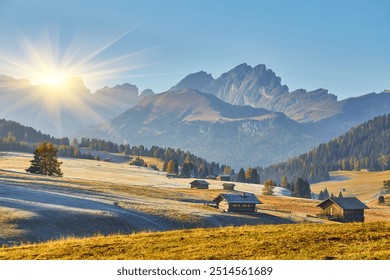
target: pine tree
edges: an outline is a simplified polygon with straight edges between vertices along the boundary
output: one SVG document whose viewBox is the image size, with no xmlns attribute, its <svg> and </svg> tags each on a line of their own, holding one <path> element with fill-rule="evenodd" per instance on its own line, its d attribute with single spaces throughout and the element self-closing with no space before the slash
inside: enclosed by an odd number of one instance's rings
<svg viewBox="0 0 390 280">
<path fill-rule="evenodd" d="M 245 173 L 244 169 L 242 168 L 241 168 L 238 173 L 237 176 L 237 181 L 240 182 L 246 182 Z"/>
<path fill-rule="evenodd" d="M 42 174 L 42 171 L 40 165 L 40 159 L 39 154 L 37 148 L 34 152 L 34 159 L 29 162 L 31 162 L 31 166 L 27 169 L 24 170 L 28 172 L 30 173 L 37 174 Z"/>
<path fill-rule="evenodd" d="M 34 159 L 31 161 L 31 165 L 26 171 L 31 173 L 47 175 L 48 176 L 56 176 L 60 177 L 63 175 L 60 169 L 61 162 L 58 161 L 58 154 L 57 156 L 58 151 L 51 142 L 42 142 L 34 152 Z"/>
<path fill-rule="evenodd" d="M 318 196 L 318 200 L 324 200 L 324 194 L 322 190 L 321 190 Z"/>
<path fill-rule="evenodd" d="M 257 172 L 256 168 L 255 167 L 252 171 L 251 182 L 255 184 L 260 184 L 260 177 L 258 173 Z"/>
<path fill-rule="evenodd" d="M 329 198 L 329 193 L 327 189 L 328 188 L 325 188 L 323 194 L 324 194 L 323 198 L 324 200 Z"/>
</svg>

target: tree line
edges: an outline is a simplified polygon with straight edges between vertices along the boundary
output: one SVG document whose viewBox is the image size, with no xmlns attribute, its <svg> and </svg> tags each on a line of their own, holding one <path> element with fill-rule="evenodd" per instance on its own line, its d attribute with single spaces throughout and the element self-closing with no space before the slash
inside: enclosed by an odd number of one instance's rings
<svg viewBox="0 0 390 280">
<path fill-rule="evenodd" d="M 342 170 L 359 170 L 366 169 L 372 171 L 382 171 L 390 169 L 390 114 L 379 116 L 351 129 L 346 133 L 326 143 L 322 144 L 308 152 L 279 164 L 275 164 L 265 168 L 259 168 L 261 176 L 265 178 L 271 178 L 278 181 L 284 174 L 290 178 L 295 178 L 299 177 L 306 178 L 310 183 L 329 180 L 329 171 Z"/>
</svg>

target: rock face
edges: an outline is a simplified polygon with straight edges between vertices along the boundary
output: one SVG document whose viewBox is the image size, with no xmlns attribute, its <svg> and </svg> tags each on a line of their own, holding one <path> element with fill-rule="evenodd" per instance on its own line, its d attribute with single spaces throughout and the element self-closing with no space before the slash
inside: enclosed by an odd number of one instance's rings
<svg viewBox="0 0 390 280">
<path fill-rule="evenodd" d="M 338 113 L 340 109 L 336 96 L 329 94 L 327 90 L 321 89 L 309 92 L 302 89 L 290 93 L 287 86 L 281 84 L 281 78 L 277 76 L 271 69 L 267 69 L 263 64 L 258 65 L 253 68 L 246 64 L 242 64 L 223 74 L 218 79 L 213 79 L 211 75 L 203 71 L 189 75 L 172 88 L 173 90 L 189 88 L 213 94 L 219 98 L 229 103 L 236 105 L 247 105 L 259 108 L 265 108 L 272 111 L 282 112 L 292 119 L 301 122 L 309 122 L 323 119 Z"/>
</svg>

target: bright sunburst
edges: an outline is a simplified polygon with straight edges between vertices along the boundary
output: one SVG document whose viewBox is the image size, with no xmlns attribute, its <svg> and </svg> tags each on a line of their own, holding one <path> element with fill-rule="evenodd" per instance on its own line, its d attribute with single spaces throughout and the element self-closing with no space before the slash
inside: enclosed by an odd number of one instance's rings
<svg viewBox="0 0 390 280">
<path fill-rule="evenodd" d="M 43 33 L 42 37 L 32 39 L 23 34 L 19 36 L 18 43 L 11 47 L 12 51 L 7 52 L 4 48 L 0 49 L 0 76 L 4 75 L 19 79 L 26 79 L 30 82 L 14 83 L 17 88 L 1 90 L 1 98 L 5 100 L 13 100 L 12 105 L 4 109 L 2 113 L 13 112 L 24 113 L 25 108 L 32 108 L 35 120 L 45 119 L 50 121 L 58 135 L 62 134 L 62 124 L 66 121 L 69 125 L 69 116 L 91 123 L 104 122 L 96 108 L 103 108 L 105 104 L 99 105 L 90 90 L 99 88 L 112 79 L 121 79 L 124 83 L 128 78 L 133 76 L 132 71 L 139 68 L 151 65 L 143 62 L 145 53 L 148 49 L 125 53 L 118 51 L 115 47 L 129 32 L 123 34 L 113 39 L 98 44 L 90 38 L 85 37 L 62 39 L 59 34 L 52 34 L 48 31 Z M 120 50 L 129 50 L 132 46 L 124 45 Z"/>
<path fill-rule="evenodd" d="M 60 39 L 60 34 L 51 34 L 47 31 L 40 39 L 33 40 L 21 33 L 18 46 L 22 51 L 15 56 L 0 50 L 0 74 L 10 75 L 17 78 L 28 79 L 32 85 L 38 86 L 65 87 L 67 86 L 66 80 L 73 77 L 81 77 L 88 87 L 95 87 L 94 82 L 98 81 L 100 82 L 118 78 L 126 79 L 132 76 L 131 71 L 138 68 L 144 67 L 151 64 L 140 63 L 140 58 L 146 50 L 139 50 L 134 52 L 124 53 L 117 53 L 114 55 L 107 55 L 107 51 L 126 36 L 129 32 L 123 34 L 100 45 L 92 44 L 83 40 L 72 38 L 67 43 L 59 43 Z"/>
</svg>

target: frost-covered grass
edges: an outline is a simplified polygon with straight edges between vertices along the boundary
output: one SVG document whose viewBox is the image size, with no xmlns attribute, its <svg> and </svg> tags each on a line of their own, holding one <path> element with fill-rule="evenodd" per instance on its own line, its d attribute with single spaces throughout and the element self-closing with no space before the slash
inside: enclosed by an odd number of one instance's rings
<svg viewBox="0 0 390 280">
<path fill-rule="evenodd" d="M 154 259 L 265 259 L 302 260 L 313 259 L 317 260 L 326 259 L 377 259 L 388 260 L 390 256 L 390 223 L 381 222 L 379 223 L 319 224 L 269 225 L 184 230 L 153 233 L 141 233 L 129 235 L 95 236 L 95 237 L 78 239 L 72 238 L 38 244 L 20 246 L 0 249 L 0 259 L 109 259 L 141 259 L 145 260 Z"/>
</svg>

